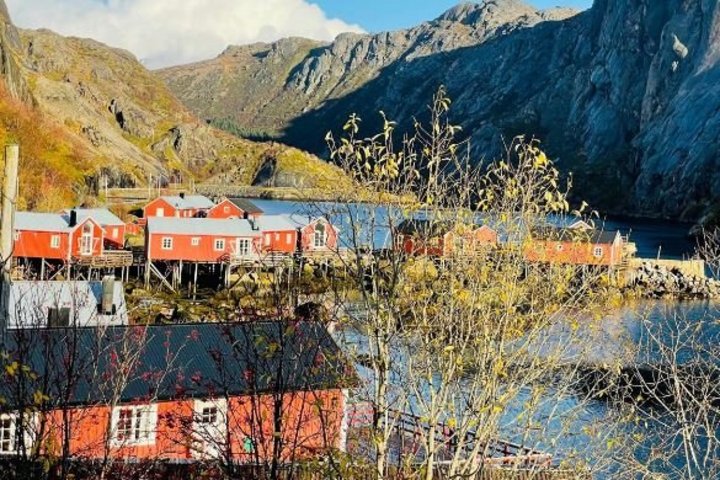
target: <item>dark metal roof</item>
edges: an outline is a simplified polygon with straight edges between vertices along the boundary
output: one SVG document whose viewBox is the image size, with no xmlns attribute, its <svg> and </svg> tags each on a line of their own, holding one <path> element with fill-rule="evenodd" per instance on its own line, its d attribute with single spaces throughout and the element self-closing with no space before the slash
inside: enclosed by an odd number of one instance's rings
<svg viewBox="0 0 720 480">
<path fill-rule="evenodd" d="M 7 332 L 4 349 L 8 354 L 3 370 L 14 362 L 30 369 L 21 382 L 6 377 L 0 384 L 0 395 L 8 408 L 18 407 L 31 400 L 36 391 L 42 392 L 54 404 L 64 397 L 63 405 L 109 404 L 117 390 L 119 403 L 187 398 L 205 398 L 223 394 L 236 396 L 255 393 L 304 391 L 347 387 L 356 381 L 355 372 L 344 359 L 339 348 L 322 324 L 317 322 L 265 321 L 234 324 L 204 324 L 94 328 L 22 330 Z M 129 373 L 127 382 L 121 382 L 121 373 L 127 366 Z M 71 369 L 70 359 L 75 359 Z"/>
<path fill-rule="evenodd" d="M 405 220 L 398 225 L 397 230 L 404 235 L 430 237 L 446 235 L 451 229 L 451 224 L 447 222 L 432 221 L 427 219 L 412 219 L 410 220 Z"/>
<path fill-rule="evenodd" d="M 232 197 L 228 199 L 229 201 L 246 213 L 251 214 L 264 214 L 263 210 L 261 209 L 251 201 L 247 199 L 243 198 Z"/>
</svg>

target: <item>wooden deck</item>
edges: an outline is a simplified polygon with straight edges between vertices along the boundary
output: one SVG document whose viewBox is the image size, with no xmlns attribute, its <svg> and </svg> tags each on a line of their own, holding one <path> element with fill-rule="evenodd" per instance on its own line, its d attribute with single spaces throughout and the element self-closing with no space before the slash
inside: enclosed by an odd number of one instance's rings
<svg viewBox="0 0 720 480">
<path fill-rule="evenodd" d="M 84 267 L 99 268 L 121 268 L 133 265 L 133 252 L 126 250 L 109 250 L 104 252 L 101 256 L 75 257 L 71 260 L 73 265 Z"/>
</svg>

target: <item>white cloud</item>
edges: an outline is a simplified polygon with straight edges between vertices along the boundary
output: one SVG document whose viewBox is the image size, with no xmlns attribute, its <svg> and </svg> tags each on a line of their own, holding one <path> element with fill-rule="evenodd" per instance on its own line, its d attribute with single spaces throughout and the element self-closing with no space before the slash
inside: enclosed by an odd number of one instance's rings
<svg viewBox="0 0 720 480">
<path fill-rule="evenodd" d="M 14 23 L 23 28 L 48 28 L 61 34 L 93 38 L 107 44 L 129 50 L 151 68 L 180 64 L 214 57 L 228 45 L 277 40 L 282 37 L 299 36 L 322 40 L 330 40 L 340 33 L 348 31 L 363 31 L 356 25 L 351 25 L 337 19 L 329 19 L 319 7 L 305 0 L 6 0 Z"/>
</svg>

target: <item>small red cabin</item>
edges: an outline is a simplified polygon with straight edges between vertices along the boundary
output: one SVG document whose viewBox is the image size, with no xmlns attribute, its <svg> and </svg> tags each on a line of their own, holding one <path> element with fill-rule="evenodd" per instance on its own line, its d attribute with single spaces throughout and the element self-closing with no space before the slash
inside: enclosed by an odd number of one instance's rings
<svg viewBox="0 0 720 480">
<path fill-rule="evenodd" d="M 252 202 L 249 200 L 241 198 L 224 198 L 216 205 L 209 210 L 207 216 L 209 218 L 239 218 L 256 220 L 262 216 L 264 212 Z"/>
<path fill-rule="evenodd" d="M 184 261 L 204 263 L 217 263 L 234 258 L 253 258 L 258 256 L 262 248 L 262 238 L 257 226 L 245 219 L 171 218 L 150 217 L 148 221 L 145 234 L 146 252 L 147 259 L 153 261 Z"/>
<path fill-rule="evenodd" d="M 287 215 L 269 215 L 260 217 L 256 222 L 263 236 L 262 247 L 264 252 L 273 253 L 280 253 L 291 254 L 297 251 L 298 247 L 298 230 L 296 225 Z"/>
<path fill-rule="evenodd" d="M 168 217 L 191 218 L 205 215 L 215 204 L 208 198 L 201 195 L 186 195 L 182 193 L 177 196 L 162 196 L 155 199 L 148 203 L 143 210 L 145 218 L 160 217 Z"/>
<path fill-rule="evenodd" d="M 339 230 L 324 217 L 316 218 L 308 217 L 304 217 L 300 215 L 290 215 L 289 220 L 294 223 L 298 231 L 299 239 L 298 250 L 302 252 L 313 252 L 338 251 Z"/>
<path fill-rule="evenodd" d="M 123 249 L 125 245 L 126 228 L 126 224 L 109 210 L 101 208 L 86 209 L 84 208 L 77 208 L 73 210 L 77 213 L 78 222 L 90 217 L 102 227 L 104 232 L 104 246 L 108 249 Z M 69 220 L 72 210 L 64 210 L 63 215 Z"/>
<path fill-rule="evenodd" d="M 31 258 L 67 261 L 77 257 L 97 257 L 102 255 L 104 250 L 104 229 L 91 217 L 80 218 L 77 214 L 72 211 L 67 215 L 47 213 L 17 212 L 15 216 L 15 241 L 13 255 L 19 258 Z"/>
<path fill-rule="evenodd" d="M 604 266 L 611 267 L 619 265 L 623 260 L 623 239 L 619 232 L 609 232 L 596 230 L 548 228 L 535 231 L 524 247 L 524 256 L 526 260 L 533 262 Z"/>
<path fill-rule="evenodd" d="M 440 257 L 447 256 L 453 253 L 464 254 L 473 254 L 485 248 L 496 245 L 498 241 L 498 235 L 496 231 L 487 225 L 453 225 L 448 222 L 432 222 L 427 220 L 415 219 L 402 222 L 398 227 L 396 243 L 398 249 L 410 255 L 426 255 Z"/>
</svg>

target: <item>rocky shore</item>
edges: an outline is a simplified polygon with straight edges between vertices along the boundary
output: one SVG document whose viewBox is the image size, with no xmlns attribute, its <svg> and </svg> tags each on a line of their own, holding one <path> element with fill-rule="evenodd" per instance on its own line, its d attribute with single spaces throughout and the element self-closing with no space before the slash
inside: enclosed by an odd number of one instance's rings
<svg viewBox="0 0 720 480">
<path fill-rule="evenodd" d="M 644 262 L 630 275 L 628 286 L 642 292 L 643 296 L 650 298 L 693 298 L 716 299 L 720 298 L 720 281 L 711 278 L 688 275 L 676 268 L 670 268 L 660 265 L 654 265 L 648 262 Z"/>
</svg>

